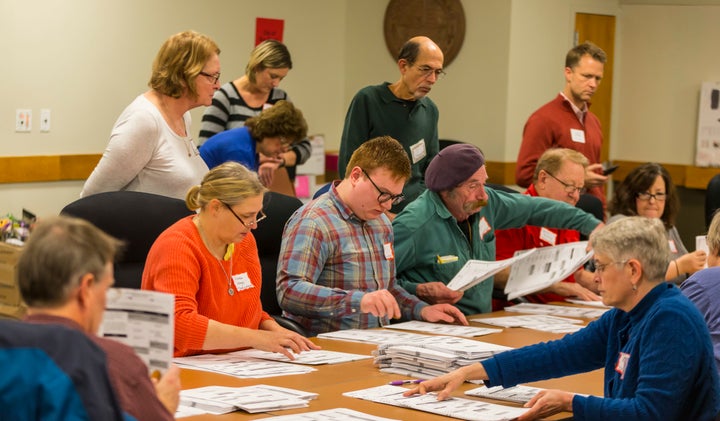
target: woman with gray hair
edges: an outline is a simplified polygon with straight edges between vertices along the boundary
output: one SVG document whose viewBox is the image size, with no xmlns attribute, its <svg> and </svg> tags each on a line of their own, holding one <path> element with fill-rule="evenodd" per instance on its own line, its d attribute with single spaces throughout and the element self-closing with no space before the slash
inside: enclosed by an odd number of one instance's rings
<svg viewBox="0 0 720 421">
<path fill-rule="evenodd" d="M 438 391 L 438 399 L 443 400 L 466 380 L 482 379 L 488 387 L 499 385 L 509 387 L 522 383 L 563 376 L 604 368 L 605 397 L 589 396 L 558 390 L 543 390 L 524 405 L 530 409 L 517 420 L 530 420 L 548 416 L 561 411 L 572 412 L 574 420 L 713 420 L 720 409 L 720 384 L 714 364 L 709 334 L 702 317 L 689 300 L 672 284 L 663 282 L 669 254 L 669 248 L 664 226 L 659 220 L 640 217 L 629 217 L 606 226 L 592 234 L 590 240 L 595 252 L 595 277 L 604 304 L 614 307 L 584 328 L 559 340 L 533 345 L 499 354 L 494 357 L 422 383 L 404 395 Z"/>
<path fill-rule="evenodd" d="M 187 194 L 186 203 L 189 209 L 198 210 L 197 214 L 182 219 L 171 226 L 158 237 L 148 254 L 142 280 L 142 288 L 175 294 L 175 342 L 174 353 L 176 357 L 221 350 L 233 350 L 250 347 L 283 354 L 293 360 L 292 352 L 297 353 L 318 347 L 305 337 L 282 327 L 262 309 L 260 294 L 262 284 L 260 264 L 256 242 L 251 232 L 265 217 L 262 209 L 265 190 L 255 173 L 236 162 L 227 162 L 214 168 L 207 173 L 200 185 L 192 187 Z"/>
</svg>

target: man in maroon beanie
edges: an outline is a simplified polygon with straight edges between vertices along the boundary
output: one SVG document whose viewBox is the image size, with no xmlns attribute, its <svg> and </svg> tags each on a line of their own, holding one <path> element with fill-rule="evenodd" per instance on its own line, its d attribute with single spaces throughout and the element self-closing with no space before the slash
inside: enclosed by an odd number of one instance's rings
<svg viewBox="0 0 720 421">
<path fill-rule="evenodd" d="M 485 187 L 488 177 L 483 154 L 476 146 L 468 144 L 456 144 L 441 150 L 428 166 L 425 177 L 428 189 L 397 216 L 393 222 L 397 276 L 398 282 L 403 288 L 429 303 L 454 303 L 466 315 L 490 312 L 493 283 L 492 277 L 461 293 L 449 289 L 446 285 L 468 260 L 495 261 L 495 229 L 517 228 L 527 225 L 575 229 L 587 235 L 603 223 L 585 212 L 568 204 L 554 200 L 498 191 Z"/>
</svg>

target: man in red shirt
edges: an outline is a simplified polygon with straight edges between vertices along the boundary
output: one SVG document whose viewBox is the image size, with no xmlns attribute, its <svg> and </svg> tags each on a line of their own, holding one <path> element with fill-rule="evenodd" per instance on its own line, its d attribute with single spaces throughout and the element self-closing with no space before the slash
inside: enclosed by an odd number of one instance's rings
<svg viewBox="0 0 720 421">
<path fill-rule="evenodd" d="M 601 174 L 602 166 L 600 162 L 601 148 L 603 137 L 600 121 L 589 109 L 590 101 L 602 79 L 606 57 L 605 52 L 594 44 L 587 42 L 574 47 L 567 54 L 564 72 L 566 85 L 556 98 L 541 107 L 530 116 L 523 130 L 523 138 L 518 154 L 515 177 L 516 183 L 522 187 L 529 187 L 540 155 L 550 148 L 569 148 L 580 152 L 588 159 L 590 164 L 585 171 L 584 181 L 589 193 L 597 197 L 602 201 L 604 210 L 606 201 L 603 186 L 608 178 Z"/>
<path fill-rule="evenodd" d="M 564 148 L 547 150 L 539 159 L 533 178 L 533 182 L 524 194 L 537 197 L 542 197 L 565 202 L 574 206 L 584 190 L 584 178 L 588 162 L 587 158 L 575 150 Z M 521 228 L 496 230 L 496 260 L 511 258 L 516 251 L 580 241 L 580 233 L 575 230 L 550 228 L 527 225 Z M 566 296 L 574 296 L 587 300 L 601 300 L 596 294 L 597 285 L 593 281 L 593 273 L 580 269 L 573 275 L 539 293 L 526 296 L 527 301 L 538 303 L 545 303 L 553 301 L 563 301 Z M 509 275 L 509 269 L 495 276 L 495 280 L 502 285 Z"/>
</svg>

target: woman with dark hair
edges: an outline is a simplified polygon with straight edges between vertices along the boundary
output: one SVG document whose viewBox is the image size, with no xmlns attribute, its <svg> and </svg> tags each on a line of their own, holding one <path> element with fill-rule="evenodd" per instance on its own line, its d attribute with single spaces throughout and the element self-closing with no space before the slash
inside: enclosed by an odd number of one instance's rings
<svg viewBox="0 0 720 421">
<path fill-rule="evenodd" d="M 663 223 L 667 231 L 671 259 L 666 274 L 666 280 L 676 283 L 681 283 L 691 274 L 696 272 L 704 267 L 706 260 L 706 253 L 701 250 L 689 253 L 683 243 L 675 226 L 675 222 L 679 209 L 679 202 L 673 182 L 667 170 L 658 163 L 646 163 L 632 170 L 615 189 L 614 196 L 609 205 L 611 215 L 608 224 L 625 216 L 641 216 L 660 219 Z"/>
</svg>

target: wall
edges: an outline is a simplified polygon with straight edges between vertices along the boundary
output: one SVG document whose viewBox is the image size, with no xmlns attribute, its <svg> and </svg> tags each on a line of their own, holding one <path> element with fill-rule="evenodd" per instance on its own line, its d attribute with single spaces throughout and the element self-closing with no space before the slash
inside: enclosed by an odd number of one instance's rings
<svg viewBox="0 0 720 421">
<path fill-rule="evenodd" d="M 339 141 L 346 104 L 343 85 L 345 69 L 345 3 L 333 0 L 314 0 L 307 2 L 276 0 L 263 2 L 218 0 L 205 2 L 177 0 L 140 1 L 74 0 L 70 3 L 47 0 L 0 0 L 0 50 L 5 54 L 0 74 L 0 156 L 11 156 L 101 153 L 106 146 L 112 125 L 123 108 L 146 89 L 152 61 L 160 45 L 170 35 L 190 28 L 212 36 L 221 48 L 222 81 L 226 82 L 240 76 L 254 43 L 255 17 L 285 19 L 285 40 L 293 56 L 294 68 L 282 84 L 303 111 L 309 123 L 311 133 L 326 133 L 331 143 Z M 0 184 L 0 214 L 10 212 L 18 215 L 23 206 L 41 215 L 55 214 L 66 204 L 78 198 L 83 182 Z M 15 110 L 19 108 L 30 108 L 33 112 L 33 129 L 31 133 L 16 133 L 14 129 Z M 50 108 L 52 112 L 50 133 L 39 133 L 39 113 L 41 108 Z M 202 108 L 192 111 L 194 136 L 199 131 Z"/>
</svg>

